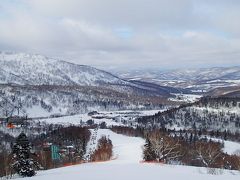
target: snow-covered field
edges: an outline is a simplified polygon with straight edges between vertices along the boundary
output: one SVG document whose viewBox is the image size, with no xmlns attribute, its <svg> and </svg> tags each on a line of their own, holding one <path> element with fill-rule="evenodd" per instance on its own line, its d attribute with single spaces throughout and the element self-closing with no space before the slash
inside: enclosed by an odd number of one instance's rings
<svg viewBox="0 0 240 180">
<path fill-rule="evenodd" d="M 223 152 L 224 152 L 231 155 L 238 154 L 240 154 L 240 143 L 226 140 L 223 140 L 215 138 L 208 138 L 214 141 L 216 141 L 223 142 L 224 144 Z"/>
<path fill-rule="evenodd" d="M 169 98 L 170 101 L 183 102 L 187 102 L 189 103 L 194 102 L 201 98 L 202 97 L 201 95 L 189 94 L 178 94 L 174 93 L 176 94 L 172 94 L 176 96 L 175 98 Z"/>
<path fill-rule="evenodd" d="M 223 151 L 229 154 L 240 154 L 240 143 L 229 141 L 224 141 L 224 147 Z"/>
<path fill-rule="evenodd" d="M 95 117 L 87 114 L 81 114 L 70 116 L 66 116 L 55 118 L 50 118 L 42 119 L 39 121 L 44 121 L 50 124 L 61 124 L 70 125 L 68 124 L 79 125 L 80 123 L 80 121 L 85 122 L 91 119 L 92 119 L 96 122 L 95 123 L 99 124 L 102 122 L 106 122 L 107 125 L 120 125 L 118 124 L 124 125 L 121 123 L 121 119 L 123 119 L 127 116 L 130 117 L 135 118 L 139 116 L 153 115 L 158 112 L 164 110 L 149 110 L 137 111 L 128 110 L 124 111 L 107 111 L 99 112 L 99 115 L 94 116 L 101 116 L 104 117 L 100 119 L 94 118 Z M 115 118 L 119 119 L 119 122 L 117 122 L 113 121 L 113 118 Z"/>
<path fill-rule="evenodd" d="M 67 167 L 55 169 L 39 172 L 36 176 L 29 178 L 24 179 L 43 180 L 50 180 L 54 179 L 63 180 L 107 180 L 137 180 L 156 179 L 179 180 L 193 179 L 196 180 L 236 180 L 240 179 L 240 173 L 236 171 L 220 170 L 216 171 L 220 174 L 216 175 L 208 174 L 206 169 L 204 168 L 185 166 L 169 165 L 146 163 L 141 163 L 142 157 L 142 147 L 144 143 L 143 139 L 136 137 L 129 137 L 122 135 L 117 134 L 109 130 L 105 129 L 101 130 L 100 128 L 97 133 L 97 138 L 99 138 L 103 135 L 109 136 L 113 143 L 114 147 L 114 155 L 113 160 L 105 162 L 93 163 L 88 163 Z"/>
</svg>

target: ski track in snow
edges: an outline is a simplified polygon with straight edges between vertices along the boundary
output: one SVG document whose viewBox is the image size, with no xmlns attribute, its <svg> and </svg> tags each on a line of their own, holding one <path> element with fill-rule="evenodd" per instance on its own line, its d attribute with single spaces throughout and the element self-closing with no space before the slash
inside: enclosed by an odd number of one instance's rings
<svg viewBox="0 0 240 180">
<path fill-rule="evenodd" d="M 111 139 L 114 147 L 113 148 L 113 159 L 116 159 L 108 162 L 108 163 L 113 164 L 120 164 L 118 163 L 124 164 L 139 163 L 142 159 L 142 146 L 143 146 L 145 141 L 141 138 L 137 137 L 130 137 L 123 135 L 117 134 L 107 129 L 99 129 L 98 136 L 98 140 L 101 136 L 105 135 Z"/>
<path fill-rule="evenodd" d="M 144 139 L 137 137 L 130 137 L 114 133 L 110 130 L 106 129 L 99 129 L 97 133 L 97 139 L 99 139 L 103 134 L 111 139 L 114 147 L 113 152 L 114 150 L 113 160 L 105 162 L 89 163 L 61 168 L 38 172 L 36 176 L 23 179 L 42 180 L 50 180 L 54 179 L 59 180 L 103 180 L 142 180 L 151 179 L 184 180 L 188 179 L 201 180 L 236 180 L 240 179 L 240 173 L 236 171 L 220 170 L 222 173 L 219 175 L 213 175 L 207 174 L 206 168 L 192 167 L 188 166 L 166 165 L 161 164 L 141 163 L 140 162 L 142 159 L 142 147 L 144 143 Z M 93 130 L 90 131 L 94 132 Z"/>
</svg>

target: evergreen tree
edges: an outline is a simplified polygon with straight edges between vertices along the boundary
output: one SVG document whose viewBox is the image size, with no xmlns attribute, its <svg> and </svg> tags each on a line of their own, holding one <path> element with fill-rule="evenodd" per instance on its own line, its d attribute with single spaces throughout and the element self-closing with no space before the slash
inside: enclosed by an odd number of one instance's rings
<svg viewBox="0 0 240 180">
<path fill-rule="evenodd" d="M 13 161 L 12 166 L 15 172 L 24 177 L 30 177 L 35 175 L 36 174 L 34 168 L 34 163 L 33 159 L 30 158 L 30 153 L 31 155 L 30 148 L 31 150 L 30 144 L 27 137 L 24 133 L 21 133 L 17 138 L 15 144 L 14 144 L 12 149 Z"/>
<path fill-rule="evenodd" d="M 144 153 L 143 151 L 144 157 L 142 158 L 146 161 L 151 161 L 156 160 L 156 156 L 155 151 L 154 151 L 151 143 L 148 137 L 146 140 L 146 142 L 144 146 Z"/>
<path fill-rule="evenodd" d="M 191 144 L 193 141 L 193 134 L 192 133 L 190 134 L 189 143 Z"/>
</svg>

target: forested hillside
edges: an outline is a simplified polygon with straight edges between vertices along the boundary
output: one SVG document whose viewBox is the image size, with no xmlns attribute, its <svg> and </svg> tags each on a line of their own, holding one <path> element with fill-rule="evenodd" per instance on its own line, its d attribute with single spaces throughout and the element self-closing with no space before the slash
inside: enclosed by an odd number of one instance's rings
<svg viewBox="0 0 240 180">
<path fill-rule="evenodd" d="M 226 97 L 218 98 L 211 98 L 205 97 L 197 102 L 179 106 L 178 108 L 174 108 L 163 112 L 159 112 L 159 113 L 152 116 L 139 118 L 137 122 L 144 126 L 153 127 L 157 126 L 162 127 L 181 129 L 199 129 L 216 130 L 223 131 L 227 130 L 228 131 L 235 132 L 239 131 L 240 123 L 240 98 L 224 98 Z"/>
</svg>

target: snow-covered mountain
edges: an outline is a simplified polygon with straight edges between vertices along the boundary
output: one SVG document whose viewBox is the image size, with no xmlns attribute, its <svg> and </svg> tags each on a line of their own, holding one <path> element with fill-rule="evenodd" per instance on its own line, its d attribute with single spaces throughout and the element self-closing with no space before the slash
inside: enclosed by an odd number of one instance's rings
<svg viewBox="0 0 240 180">
<path fill-rule="evenodd" d="M 148 84 L 141 84 L 127 81 L 117 77 L 107 72 L 88 66 L 75 64 L 60 60 L 48 58 L 44 56 L 21 53 L 12 53 L 0 52 L 0 106 L 1 104 L 8 109 L 0 108 L 0 116 L 4 116 L 6 111 L 10 112 L 14 107 L 20 106 L 20 109 L 26 114 L 32 117 L 41 116 L 48 116 L 52 114 L 73 114 L 92 111 L 93 110 L 110 110 L 129 109 L 148 108 L 158 106 L 163 103 L 163 99 L 167 100 L 170 96 L 169 90 L 160 86 L 152 86 Z M 15 107 L 14 109 L 14 113 L 19 112 Z M 4 106 L 6 103 L 10 105 L 10 107 Z"/>
<path fill-rule="evenodd" d="M 117 74 L 126 79 L 133 78 L 144 78 L 142 77 L 149 78 L 156 78 L 162 80 L 196 80 L 200 81 L 207 80 L 211 80 L 215 79 L 224 80 L 230 79 L 235 80 L 239 80 L 240 78 L 240 67 L 235 66 L 237 67 L 220 67 L 192 69 L 178 69 L 165 71 L 157 70 L 147 70 L 125 71 L 121 71 L 117 73 Z"/>
<path fill-rule="evenodd" d="M 240 97 L 240 86 L 230 86 L 228 87 L 222 87 L 216 88 L 210 91 L 205 95 L 215 97 L 221 96 L 226 97 Z"/>
<path fill-rule="evenodd" d="M 89 66 L 70 63 L 66 61 L 49 58 L 41 55 L 35 55 L 23 53 L 12 53 L 0 52 L 0 84 L 30 85 L 46 85 L 69 86 L 88 86 L 103 87 L 127 93 L 135 91 L 137 93 L 145 94 L 146 93 L 153 95 L 169 96 L 169 92 L 167 88 L 162 88 L 159 86 L 152 87 L 148 85 L 140 84 L 124 80 L 108 72 L 94 68 Z"/>
<path fill-rule="evenodd" d="M 213 89 L 219 87 L 235 86 L 240 84 L 240 67 L 215 67 L 211 68 L 187 69 L 180 69 L 165 71 L 155 70 L 151 70 L 125 71 L 121 71 L 117 73 L 121 78 L 129 80 L 137 80 L 144 81 L 157 84 L 164 86 L 169 86 L 177 88 L 186 88 L 195 91 L 208 91 Z"/>
<path fill-rule="evenodd" d="M 93 86 L 107 84 L 127 84 L 127 82 L 109 73 L 89 66 L 73 64 L 65 61 L 53 59 L 40 55 L 34 55 L 22 53 L 12 53 L 0 52 L 0 83 L 4 84 L 9 83 L 13 83 L 21 85 L 58 85 L 84 85 Z"/>
</svg>

